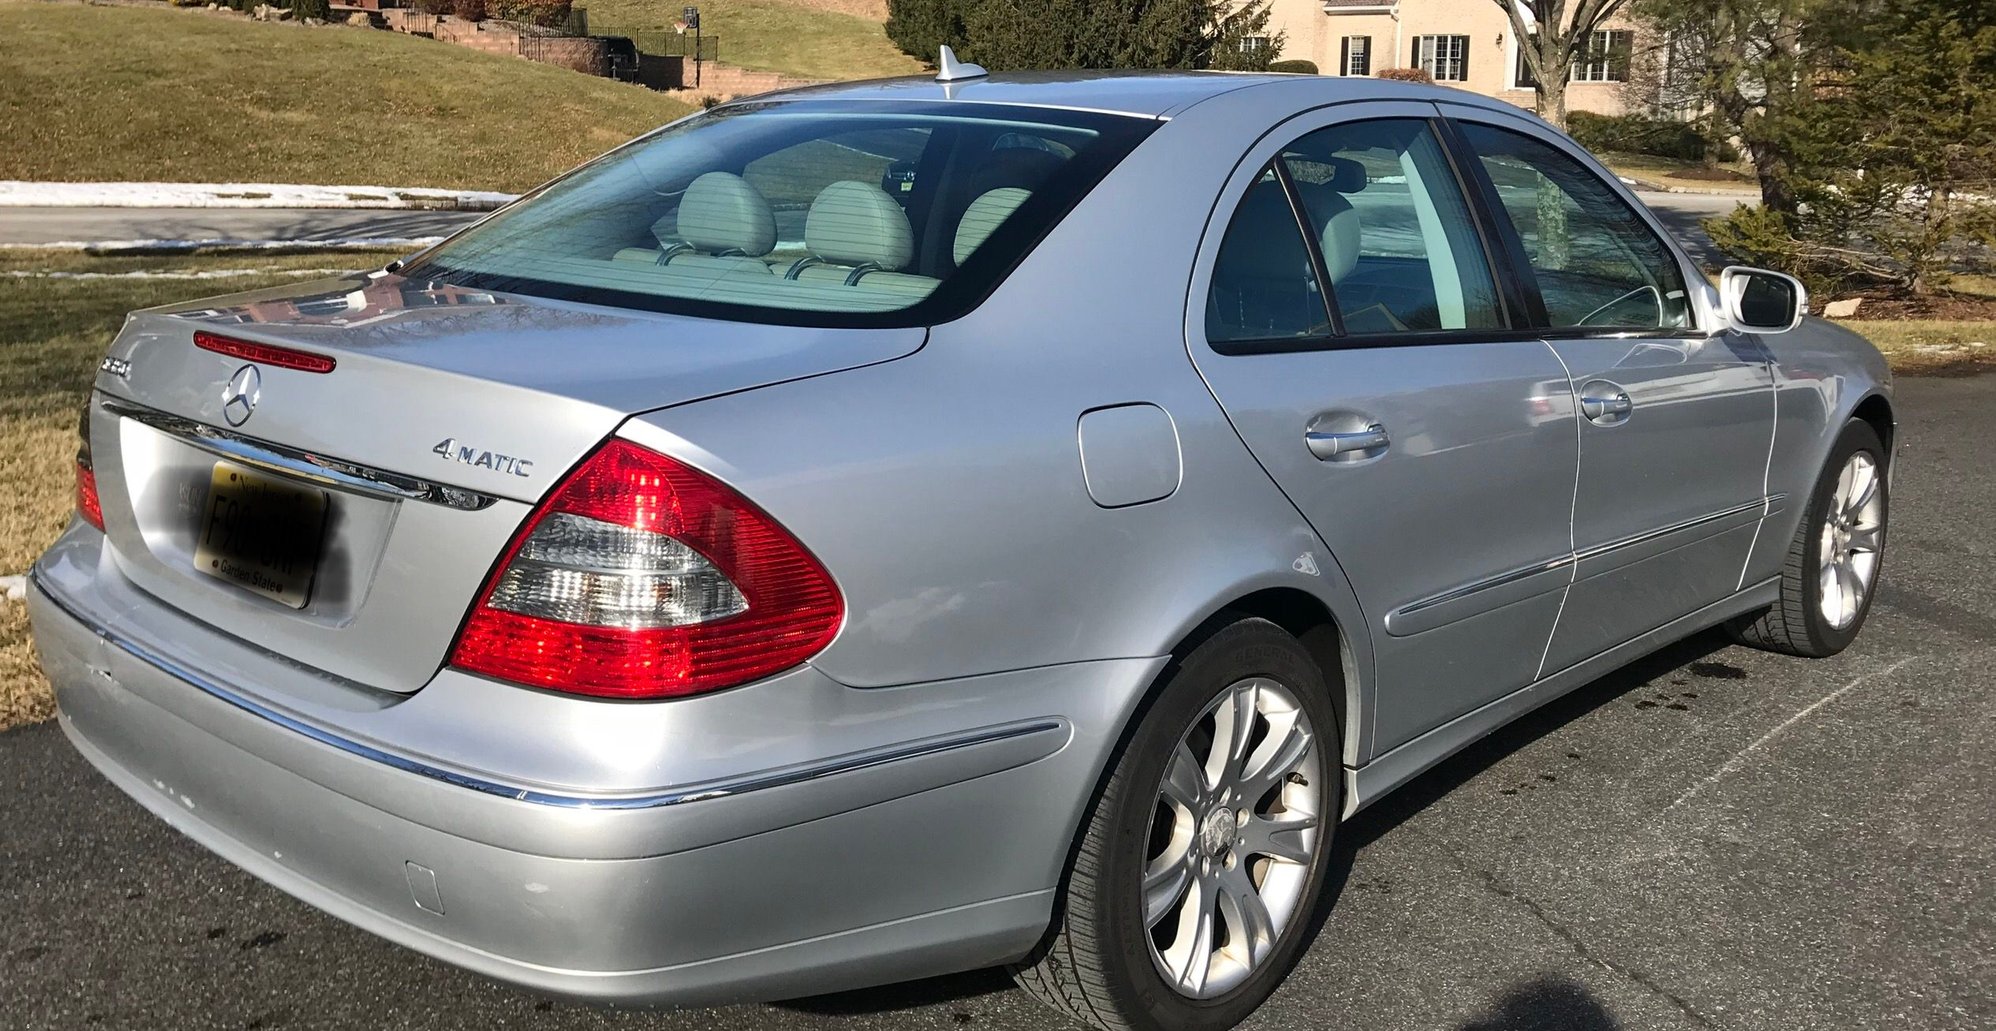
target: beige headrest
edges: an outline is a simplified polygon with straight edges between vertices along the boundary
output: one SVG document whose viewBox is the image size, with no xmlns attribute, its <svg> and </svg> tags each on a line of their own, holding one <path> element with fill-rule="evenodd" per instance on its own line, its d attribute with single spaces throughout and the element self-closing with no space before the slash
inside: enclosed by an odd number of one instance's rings
<svg viewBox="0 0 1996 1031">
<path fill-rule="evenodd" d="M 898 204 L 877 185 L 853 181 L 839 181 L 823 189 L 813 203 L 806 217 L 805 243 L 812 255 L 822 260 L 843 265 L 874 265 L 889 272 L 902 269 L 912 260 L 914 245 L 912 230 L 906 216 Z"/>
<path fill-rule="evenodd" d="M 1031 191 L 1022 188 L 1008 187 L 989 191 L 976 198 L 969 206 L 960 220 L 954 240 L 953 259 L 959 266 L 1031 196 Z"/>
</svg>

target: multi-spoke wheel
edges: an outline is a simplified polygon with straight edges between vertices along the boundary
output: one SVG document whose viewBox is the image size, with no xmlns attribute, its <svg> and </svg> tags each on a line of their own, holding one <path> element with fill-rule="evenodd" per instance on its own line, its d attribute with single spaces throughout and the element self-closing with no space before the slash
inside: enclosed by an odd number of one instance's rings
<svg viewBox="0 0 1996 1031">
<path fill-rule="evenodd" d="M 1889 514 L 1889 495 L 1885 452 L 1874 428 L 1855 419 L 1845 427 L 1813 492 L 1783 569 L 1780 601 L 1768 609 L 1734 624 L 1731 630 L 1743 643 L 1803 656 L 1827 656 L 1843 650 L 1854 639 L 1868 612 L 1880 572 Z"/>
<path fill-rule="evenodd" d="M 1883 478 L 1877 460 L 1868 452 L 1856 451 L 1847 458 L 1840 473 L 1822 524 L 1818 545 L 1819 565 L 1819 605 L 1821 614 L 1833 629 L 1842 629 L 1853 624 L 1868 597 L 1878 569 L 1884 530 Z"/>
<path fill-rule="evenodd" d="M 1265 620 L 1245 619 L 1219 630 L 1188 654 L 1168 677 L 1130 737 L 1083 832 L 1064 892 L 1062 914 L 1046 946 L 1015 974 L 1027 990 L 1084 1022 L 1111 1029 L 1197 1029 L 1231 1027 L 1268 996 L 1293 962 L 1320 888 L 1342 799 L 1337 731 L 1325 676 L 1298 640 Z"/>
<path fill-rule="evenodd" d="M 1182 993 L 1193 998 L 1211 998 L 1236 988 L 1270 953 L 1278 937 L 1297 913 L 1316 853 L 1324 780 L 1314 727 L 1291 690 L 1272 680 L 1259 676 L 1228 686 L 1186 731 L 1169 758 L 1159 787 L 1149 854 L 1143 865 L 1144 918 L 1149 930 L 1150 953 L 1160 973 Z"/>
</svg>

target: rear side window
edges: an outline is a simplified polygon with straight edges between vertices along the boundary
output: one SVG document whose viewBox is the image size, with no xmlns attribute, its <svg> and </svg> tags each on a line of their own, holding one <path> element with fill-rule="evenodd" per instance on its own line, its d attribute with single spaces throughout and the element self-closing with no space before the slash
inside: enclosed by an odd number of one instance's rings
<svg viewBox="0 0 1996 1031">
<path fill-rule="evenodd" d="M 1498 327 L 1503 322 L 1491 274 L 1471 215 L 1444 152 L 1427 122 L 1416 119 L 1383 119 L 1342 124 L 1316 131 L 1289 144 L 1244 195 L 1221 242 L 1208 294 L 1207 333 L 1213 343 L 1272 342 L 1371 336 Z"/>
<path fill-rule="evenodd" d="M 1689 301 L 1678 263 L 1668 246 L 1598 175 L 1567 154 L 1526 135 L 1479 124 L 1462 123 L 1463 136 L 1482 164 L 1521 243 L 1536 279 L 1552 327 L 1651 330 L 1691 326 Z"/>
<path fill-rule="evenodd" d="M 1123 116 L 967 104 L 927 105 L 777 102 L 720 109 L 683 122 L 591 163 L 420 258 L 403 274 L 468 287 L 737 320 L 828 326 L 923 325 L 956 317 L 982 299 L 1066 212 L 1157 123 Z"/>
</svg>

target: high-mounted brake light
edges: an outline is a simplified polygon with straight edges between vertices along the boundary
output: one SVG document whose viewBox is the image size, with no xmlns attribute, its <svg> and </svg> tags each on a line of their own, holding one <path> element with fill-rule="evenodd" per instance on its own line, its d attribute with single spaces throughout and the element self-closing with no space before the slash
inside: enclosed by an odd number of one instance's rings
<svg viewBox="0 0 1996 1031">
<path fill-rule="evenodd" d="M 797 665 L 830 644 L 843 619 L 843 601 L 827 570 L 773 519 L 725 485 L 679 462 L 625 441 L 613 440 L 586 459 L 557 487 L 521 528 L 481 592 L 452 652 L 452 666 L 501 679 L 573 693 L 622 698 L 673 698 L 735 686 Z"/>
<path fill-rule="evenodd" d="M 194 334 L 194 343 L 198 348 L 260 364 L 313 373 L 330 373 L 336 366 L 336 360 L 332 357 L 285 347 L 243 340 L 197 330 Z"/>
</svg>

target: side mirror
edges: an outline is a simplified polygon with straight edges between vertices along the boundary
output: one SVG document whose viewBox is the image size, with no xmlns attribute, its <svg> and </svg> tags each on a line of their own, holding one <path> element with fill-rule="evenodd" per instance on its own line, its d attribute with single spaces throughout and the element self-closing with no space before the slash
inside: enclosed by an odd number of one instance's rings
<svg viewBox="0 0 1996 1031">
<path fill-rule="evenodd" d="M 1807 312 L 1807 292 L 1801 282 L 1791 276 L 1770 270 L 1733 265 L 1721 273 L 1720 292 L 1724 315 L 1730 327 L 1736 331 L 1754 333 L 1781 333 L 1794 329 Z"/>
</svg>

